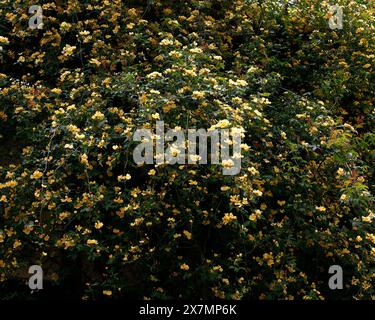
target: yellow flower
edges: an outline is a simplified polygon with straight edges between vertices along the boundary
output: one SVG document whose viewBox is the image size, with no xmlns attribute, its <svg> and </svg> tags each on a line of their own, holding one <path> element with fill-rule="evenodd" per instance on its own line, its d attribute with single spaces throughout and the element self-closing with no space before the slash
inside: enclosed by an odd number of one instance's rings
<svg viewBox="0 0 375 320">
<path fill-rule="evenodd" d="M 22 244 L 20 240 L 16 240 L 13 245 L 14 250 L 15 249 L 19 247 L 20 245 L 21 247 L 21 243 Z"/>
<path fill-rule="evenodd" d="M 191 240 L 192 236 L 192 235 L 189 231 L 185 230 L 184 229 L 183 233 L 185 237 L 189 240 Z"/>
<path fill-rule="evenodd" d="M 164 39 L 160 42 L 161 47 L 162 46 L 174 45 L 172 44 L 174 43 L 173 40 L 165 39 Z"/>
<path fill-rule="evenodd" d="M 154 169 L 150 169 L 152 170 L 149 170 L 148 175 L 153 176 L 154 176 L 156 172 Z"/>
<path fill-rule="evenodd" d="M 119 182 L 126 180 L 130 180 L 131 179 L 131 175 L 129 174 L 124 175 L 126 176 L 122 175 L 118 176 L 117 179 Z"/>
<path fill-rule="evenodd" d="M 169 15 L 173 13 L 173 10 L 169 8 L 167 8 L 163 10 L 163 12 L 165 15 Z"/>
<path fill-rule="evenodd" d="M 194 91 L 192 94 L 192 98 L 195 99 L 203 99 L 205 97 L 205 93 L 203 92 L 198 91 Z"/>
<path fill-rule="evenodd" d="M 81 163 L 85 165 L 89 165 L 88 160 L 88 158 L 87 154 L 84 154 L 80 156 L 80 163 Z"/>
<path fill-rule="evenodd" d="M 223 268 L 219 265 L 215 266 L 211 269 L 215 272 L 223 272 Z"/>
<path fill-rule="evenodd" d="M 189 185 L 198 185 L 198 182 L 194 180 L 189 180 Z"/>
<path fill-rule="evenodd" d="M 98 68 L 101 64 L 102 63 L 98 60 L 93 58 L 88 61 L 92 64 L 96 65 Z"/>
<path fill-rule="evenodd" d="M 190 155 L 190 159 L 195 162 L 196 162 L 201 160 L 201 156 L 197 155 Z"/>
<path fill-rule="evenodd" d="M 152 119 L 157 120 L 161 119 L 160 118 L 160 117 L 159 113 L 155 113 L 151 115 Z"/>
<path fill-rule="evenodd" d="M 185 263 L 184 263 L 180 266 L 181 270 L 189 271 L 187 270 L 189 270 L 189 265 L 188 265 Z"/>
<path fill-rule="evenodd" d="M 230 85 L 236 86 L 240 86 L 244 87 L 248 85 L 248 84 L 245 80 L 241 80 L 239 79 L 235 81 L 234 81 L 230 79 L 229 82 Z"/>
<path fill-rule="evenodd" d="M 96 111 L 94 115 L 91 118 L 91 119 L 101 121 L 105 119 L 105 118 L 104 114 L 99 111 Z"/>
<path fill-rule="evenodd" d="M 267 262 L 268 266 L 272 266 L 274 263 L 273 256 L 272 252 L 270 253 L 264 253 L 263 255 L 263 259 Z"/>
<path fill-rule="evenodd" d="M 226 160 L 222 160 L 222 166 L 225 168 L 232 168 L 234 165 L 234 161 L 230 159 Z"/>
<path fill-rule="evenodd" d="M 259 172 L 256 168 L 252 167 L 251 167 L 247 169 L 250 173 L 251 175 L 255 175 L 259 174 Z"/>
<path fill-rule="evenodd" d="M 147 78 L 152 79 L 159 78 L 157 77 L 162 77 L 162 74 L 159 72 L 153 72 L 147 75 Z"/>
<path fill-rule="evenodd" d="M 235 216 L 231 213 L 228 213 L 224 214 L 224 215 L 222 219 L 223 224 L 226 225 L 238 219 L 237 218 L 236 216 Z"/>
<path fill-rule="evenodd" d="M 8 38 L 1 36 L 0 37 L 0 44 L 9 44 L 9 42 Z"/>
<path fill-rule="evenodd" d="M 97 245 L 98 243 L 98 241 L 94 239 L 88 239 L 87 242 L 88 245 Z"/>
<path fill-rule="evenodd" d="M 62 90 L 58 88 L 54 88 L 50 91 L 53 93 L 57 94 L 61 94 L 62 92 Z"/>
<path fill-rule="evenodd" d="M 170 56 L 177 59 L 183 56 L 182 55 L 182 54 L 174 50 L 170 52 L 169 55 Z"/>
<path fill-rule="evenodd" d="M 63 212 L 59 214 L 59 219 L 62 220 L 63 220 L 69 217 L 70 215 L 70 213 L 68 212 Z"/>
<path fill-rule="evenodd" d="M 191 53 L 199 53 L 197 54 L 203 53 L 203 50 L 199 48 L 193 48 L 189 50 Z"/>
<path fill-rule="evenodd" d="M 30 235 L 30 233 L 33 229 L 33 227 L 31 226 L 25 226 L 23 230 L 24 233 L 28 235 L 29 233 Z"/>
<path fill-rule="evenodd" d="M 112 291 L 110 290 L 103 290 L 103 294 L 109 296 L 113 295 L 112 294 Z"/>
<path fill-rule="evenodd" d="M 98 221 L 95 223 L 95 228 L 98 229 L 102 228 L 103 224 L 102 222 Z"/>
<path fill-rule="evenodd" d="M 167 113 L 168 112 L 171 110 L 176 108 L 177 107 L 176 104 L 172 101 L 168 101 L 163 107 L 163 111 Z"/>
<path fill-rule="evenodd" d="M 249 216 L 249 220 L 254 221 L 255 221 L 261 216 L 262 212 L 261 210 L 257 209 L 256 211 Z"/>
<path fill-rule="evenodd" d="M 315 209 L 321 212 L 325 212 L 326 210 L 327 209 L 323 206 L 318 206 L 314 207 L 317 208 Z"/>
<path fill-rule="evenodd" d="M 60 30 L 63 31 L 69 31 L 70 27 L 71 29 L 71 24 L 64 21 L 64 23 L 63 21 L 60 25 Z"/>
<path fill-rule="evenodd" d="M 230 124 L 229 120 L 225 119 L 224 120 L 220 120 L 215 126 L 216 128 L 220 128 L 222 129 L 227 128 Z"/>
<path fill-rule="evenodd" d="M 72 55 L 75 50 L 76 50 L 76 46 L 70 46 L 68 43 L 63 49 L 62 53 L 64 56 L 68 56 Z"/>
<path fill-rule="evenodd" d="M 31 179 L 35 179 L 36 180 L 42 177 L 43 175 L 43 173 L 37 170 L 30 176 Z"/>
</svg>

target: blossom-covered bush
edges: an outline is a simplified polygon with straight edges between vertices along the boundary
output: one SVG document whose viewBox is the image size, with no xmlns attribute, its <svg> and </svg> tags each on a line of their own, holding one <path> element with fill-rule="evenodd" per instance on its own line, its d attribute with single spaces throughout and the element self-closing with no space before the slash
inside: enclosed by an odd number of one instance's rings
<svg viewBox="0 0 375 320">
<path fill-rule="evenodd" d="M 345 9 L 343 30 L 331 30 L 328 25 L 330 2 L 310 0 L 294 1 L 180 1 L 38 1 L 43 9 L 43 29 L 30 29 L 28 9 L 34 1 L 6 0 L 1 2 L 0 55 L 0 298 L 5 299 L 51 296 L 84 299 L 123 298 L 282 299 L 373 299 L 375 244 L 373 201 L 374 123 L 374 43 L 373 8 L 368 1 L 336 1 Z M 133 132 L 140 128 L 154 128 L 157 120 L 163 120 L 168 128 L 239 128 L 243 129 L 241 173 L 234 176 L 224 176 L 219 165 L 137 165 L 133 160 Z M 41 265 L 47 282 L 43 291 L 33 295 L 25 283 L 30 265 Z M 344 269 L 344 290 L 330 290 L 328 286 L 328 268 L 338 264 Z"/>
</svg>

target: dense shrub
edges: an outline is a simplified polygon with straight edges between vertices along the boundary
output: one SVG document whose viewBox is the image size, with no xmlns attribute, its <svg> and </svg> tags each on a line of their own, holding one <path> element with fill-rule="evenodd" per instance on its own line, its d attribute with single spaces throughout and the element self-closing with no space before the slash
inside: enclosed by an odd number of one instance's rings
<svg viewBox="0 0 375 320">
<path fill-rule="evenodd" d="M 86 299 L 101 299 L 105 297 L 155 298 L 304 299 L 373 299 L 375 243 L 373 201 L 374 42 L 373 7 L 366 1 L 337 1 L 344 9 L 344 29 L 332 31 L 328 25 L 328 2 L 311 0 L 291 1 L 173 1 L 43 1 L 43 30 L 28 29 L 28 10 L 33 1 L 1 1 L 0 45 L 0 138 L 0 298 L 30 298 L 30 290 L 24 283 L 29 265 L 41 264 L 48 282 L 45 294 Z M 139 128 L 153 128 L 157 119 L 162 119 L 168 128 L 240 127 L 244 129 L 242 170 L 238 176 L 224 176 L 219 165 L 136 165 L 133 160 L 133 131 Z M 343 267 L 346 287 L 340 292 L 328 289 L 328 267 L 335 264 Z"/>
</svg>

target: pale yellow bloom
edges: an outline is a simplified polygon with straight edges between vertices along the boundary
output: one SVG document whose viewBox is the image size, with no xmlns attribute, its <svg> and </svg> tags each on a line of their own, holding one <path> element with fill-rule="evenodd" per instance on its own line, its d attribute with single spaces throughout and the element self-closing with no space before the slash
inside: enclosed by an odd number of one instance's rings
<svg viewBox="0 0 375 320">
<path fill-rule="evenodd" d="M 95 228 L 98 229 L 102 228 L 103 224 L 101 221 L 97 221 L 95 224 Z"/>
<path fill-rule="evenodd" d="M 0 37 L 0 44 L 9 44 L 9 41 L 7 37 L 1 36 Z"/>
<path fill-rule="evenodd" d="M 184 229 L 183 233 L 186 238 L 190 240 L 191 240 L 192 236 L 192 235 L 189 231 L 185 230 Z"/>
<path fill-rule="evenodd" d="M 194 91 L 192 94 L 192 98 L 195 99 L 203 99 L 205 97 L 205 93 L 200 91 Z"/>
<path fill-rule="evenodd" d="M 224 225 L 226 225 L 232 222 L 237 220 L 237 217 L 235 216 L 231 213 L 227 213 L 223 216 L 222 221 Z"/>
<path fill-rule="evenodd" d="M 43 175 L 43 173 L 37 170 L 30 176 L 31 179 L 35 179 L 36 180 L 42 177 Z"/>
<path fill-rule="evenodd" d="M 105 115 L 99 111 L 96 111 L 94 115 L 91 118 L 91 119 L 101 121 L 105 119 Z"/>
<path fill-rule="evenodd" d="M 180 266 L 181 270 L 189 271 L 187 270 L 191 269 L 188 267 L 190 266 L 185 263 L 184 263 Z"/>
</svg>

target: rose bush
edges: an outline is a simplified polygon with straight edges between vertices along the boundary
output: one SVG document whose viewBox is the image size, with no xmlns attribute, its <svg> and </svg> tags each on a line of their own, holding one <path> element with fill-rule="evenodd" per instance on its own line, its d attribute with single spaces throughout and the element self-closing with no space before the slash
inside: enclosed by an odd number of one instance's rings
<svg viewBox="0 0 375 320">
<path fill-rule="evenodd" d="M 29 265 L 39 264 L 43 267 L 47 284 L 45 290 L 34 295 L 42 298 L 43 294 L 84 299 L 121 298 L 290 299 L 373 299 L 375 245 L 373 201 L 374 41 L 373 10 L 367 1 L 336 1 L 345 8 L 343 30 L 330 30 L 329 2 L 305 0 L 287 4 L 276 1 L 96 1 L 40 1 L 43 9 L 43 29 L 28 29 L 28 10 L 33 1 L 1 1 L 0 12 L 5 18 L 1 24 L 0 111 L 1 156 L 0 165 L 0 293 L 1 299 L 30 298 L 30 290 L 24 283 Z M 163 120 L 168 128 L 243 128 L 242 169 L 237 176 L 224 176 L 219 165 L 136 165 L 132 157 L 136 144 L 131 137 L 137 128 L 154 128 L 156 120 Z M 335 263 L 343 267 L 345 279 L 344 291 L 331 291 L 328 286 L 328 268 Z"/>
</svg>

